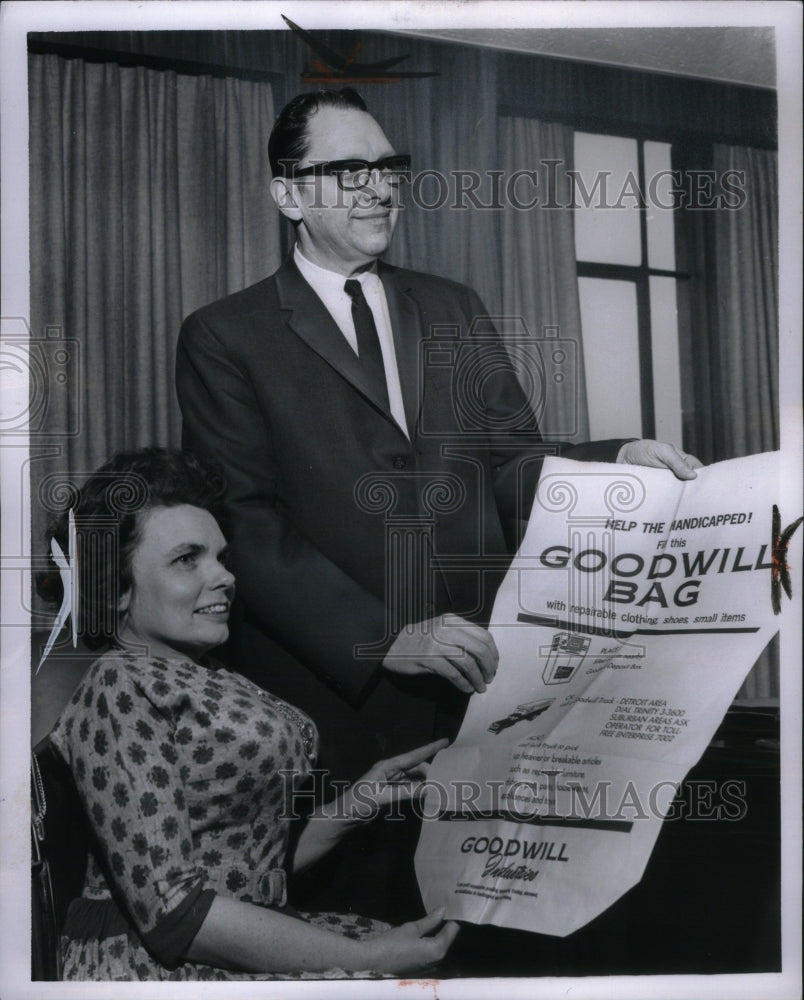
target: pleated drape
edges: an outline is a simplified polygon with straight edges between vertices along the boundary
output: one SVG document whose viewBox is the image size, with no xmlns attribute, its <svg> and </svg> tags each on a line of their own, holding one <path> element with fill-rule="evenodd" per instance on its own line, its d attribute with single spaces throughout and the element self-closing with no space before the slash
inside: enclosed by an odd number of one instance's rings
<svg viewBox="0 0 804 1000">
<path fill-rule="evenodd" d="M 589 427 L 574 239 L 573 209 L 544 207 L 549 186 L 548 171 L 557 187 L 551 192 L 554 203 L 565 206 L 572 205 L 571 181 L 567 173 L 573 166 L 573 130 L 566 126 L 539 122 L 534 119 L 502 117 L 499 122 L 499 159 L 510 178 L 520 171 L 536 171 L 535 182 L 516 199 L 523 205 L 539 191 L 543 203 L 527 210 L 509 203 L 500 216 L 502 246 L 506 248 L 501 276 L 505 314 L 511 320 L 521 319 L 530 336 L 524 346 L 534 365 L 542 367 L 544 397 L 533 401 L 545 437 L 575 442 L 588 441 Z M 553 358 L 564 358 L 557 365 Z M 547 165 L 559 163 L 558 169 Z"/>
<path fill-rule="evenodd" d="M 179 445 L 180 418 L 173 385 L 175 344 L 181 319 L 195 308 L 268 275 L 279 263 L 278 218 L 268 190 L 267 141 L 275 114 L 270 83 L 196 76 L 40 55 L 29 58 L 30 140 L 31 322 L 34 337 L 64 338 L 68 357 L 57 373 L 66 376 L 68 393 L 52 391 L 39 433 L 32 436 L 33 552 L 41 551 L 41 534 L 48 515 L 46 492 L 38 488 L 54 476 L 81 477 L 119 450 L 153 444 Z"/>
<path fill-rule="evenodd" d="M 724 458 L 738 457 L 779 448 L 778 200 L 777 153 L 745 147 L 714 145 L 714 169 L 720 177 L 727 171 L 737 171 L 745 180 L 745 203 L 739 210 L 715 213 L 714 235 L 719 341 L 719 398 L 727 402 L 727 411 L 721 415 Z M 771 643 L 749 675 L 738 696 L 745 698 L 779 698 L 779 653 L 778 638 Z"/>
<path fill-rule="evenodd" d="M 769 151 L 741 147 L 714 145 L 714 168 L 718 177 L 729 171 L 745 178 L 745 204 L 735 211 L 721 210 L 715 216 L 715 256 L 718 320 L 721 337 L 719 378 L 723 398 L 729 400 L 729 413 L 723 429 L 726 457 L 738 457 L 779 448 L 778 356 L 779 352 L 778 301 L 778 206 L 777 153 Z"/>
</svg>

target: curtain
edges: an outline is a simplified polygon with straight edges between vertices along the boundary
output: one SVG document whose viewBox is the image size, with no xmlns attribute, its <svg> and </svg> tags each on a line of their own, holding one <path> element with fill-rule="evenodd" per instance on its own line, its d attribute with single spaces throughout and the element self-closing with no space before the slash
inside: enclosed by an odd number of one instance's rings
<svg viewBox="0 0 804 1000">
<path fill-rule="evenodd" d="M 573 209 L 537 207 L 524 211 L 509 203 L 501 215 L 502 264 L 501 279 L 505 317 L 522 318 L 533 343 L 521 345 L 512 354 L 524 386 L 528 387 L 527 368 L 541 372 L 542 392 L 533 401 L 545 437 L 578 443 L 589 439 L 589 429 L 581 335 L 581 324 L 575 254 Z M 508 177 L 527 169 L 538 171 L 536 183 L 515 195 L 524 205 L 535 193 L 548 191 L 546 161 L 559 161 L 560 167 L 551 173 L 556 179 L 555 202 L 561 205 L 572 205 L 572 183 L 566 172 L 573 168 L 573 129 L 561 125 L 541 123 L 533 119 L 502 117 L 499 122 L 499 157 Z M 555 337 L 563 362 L 555 364 L 556 353 L 549 341 Z M 513 336 L 517 322 L 509 322 L 505 327 Z M 527 357 L 524 364 L 520 352 L 524 346 Z M 533 377 L 530 384 L 539 384 Z"/>
<path fill-rule="evenodd" d="M 728 170 L 737 178 L 745 199 L 739 207 L 711 211 L 677 210 L 676 229 L 679 268 L 689 275 L 679 286 L 679 314 L 685 409 L 685 447 L 708 463 L 779 448 L 778 401 L 778 208 L 777 154 L 771 151 L 715 145 L 708 150 L 679 149 L 673 167 L 690 175 L 704 171 L 722 179 Z"/>
<path fill-rule="evenodd" d="M 736 171 L 745 177 L 745 205 L 738 210 L 717 212 L 715 218 L 715 261 L 719 328 L 723 333 L 720 352 L 720 378 L 722 395 L 729 403 L 728 419 L 724 420 L 724 444 L 728 458 L 777 449 L 779 445 L 778 350 L 778 194 L 776 153 L 757 149 L 714 145 L 715 176 L 723 177 L 727 171 Z"/>
<path fill-rule="evenodd" d="M 779 448 L 778 349 L 778 208 L 777 155 L 773 150 L 718 145 L 678 149 L 674 166 L 687 171 L 710 171 L 719 179 L 728 171 L 737 171 L 745 198 L 740 208 L 711 211 L 680 211 L 676 212 L 679 267 L 689 273 L 689 279 L 679 283 L 679 321 L 684 397 L 684 447 L 708 463 Z M 740 698 L 779 698 L 779 640 L 774 640 L 763 653 L 739 693 Z"/>
<path fill-rule="evenodd" d="M 681 372 L 683 448 L 707 465 L 728 457 L 724 436 L 728 400 L 722 396 L 720 381 L 720 339 L 718 335 L 717 294 L 714 279 L 714 212 L 688 210 L 679 206 L 674 214 L 677 269 L 687 276 L 677 282 L 679 356 Z M 673 168 L 682 179 L 703 171 L 712 172 L 712 145 L 673 144 Z"/>
<path fill-rule="evenodd" d="M 493 48 L 483 49 L 454 40 L 437 41 L 396 33 L 365 30 L 323 30 L 304 17 L 300 23 L 328 46 L 346 56 L 360 44 L 359 59 L 368 63 L 405 54 L 400 70 L 440 72 L 441 77 L 383 85 L 357 84 L 361 93 L 383 92 L 394 101 L 409 86 L 414 94 L 442 85 L 451 74 L 455 82 L 450 91 L 456 100 L 474 102 L 478 120 L 486 111 L 477 70 L 483 63 L 496 66 L 495 113 L 563 122 L 584 130 L 627 134 L 634 130 L 666 142 L 668 135 L 699 135 L 710 141 L 763 148 L 776 147 L 776 95 L 774 91 L 714 81 Z M 145 32 L 84 31 L 28 33 L 29 46 L 71 45 L 75 48 L 182 60 L 186 63 L 213 65 L 219 70 L 235 68 L 241 75 L 275 73 L 277 107 L 308 86 L 298 79 L 313 53 L 292 31 L 206 30 L 149 31 Z M 428 105 L 412 103 L 409 121 L 417 136 L 455 114 L 450 103 L 436 107 L 436 119 L 427 118 Z M 632 51 L 639 51 L 642 29 L 618 29 L 620 39 L 630 36 Z M 772 37 L 773 28 L 754 29 Z M 500 45 L 512 39 L 501 32 Z"/>
<path fill-rule="evenodd" d="M 777 153 L 751 148 L 715 145 L 712 154 L 717 177 L 729 169 L 738 171 L 745 176 L 745 205 L 737 211 L 717 211 L 714 221 L 715 273 L 720 340 L 719 395 L 728 405 L 721 431 L 727 458 L 779 449 L 778 353 L 779 349 L 778 307 L 778 202 Z M 745 698 L 779 698 L 779 638 L 770 644 L 749 675 L 738 696 Z"/>
<path fill-rule="evenodd" d="M 173 386 L 175 344 L 181 319 L 196 308 L 269 274 L 279 263 L 277 216 L 268 189 L 267 141 L 275 114 L 270 83 L 177 74 L 45 55 L 29 56 L 30 146 L 31 322 L 34 338 L 65 342 L 66 360 L 54 378 L 65 378 L 64 393 L 54 384 L 39 432 L 32 436 L 33 553 L 41 553 L 49 490 L 37 491 L 55 475 L 74 477 L 91 471 L 117 451 L 152 444 L 175 446 L 180 442 L 180 417 Z"/>
</svg>

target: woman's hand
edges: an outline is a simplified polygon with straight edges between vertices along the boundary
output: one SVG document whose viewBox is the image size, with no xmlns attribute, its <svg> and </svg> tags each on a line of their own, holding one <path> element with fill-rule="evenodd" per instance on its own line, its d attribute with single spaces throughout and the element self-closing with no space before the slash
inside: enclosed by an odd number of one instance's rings
<svg viewBox="0 0 804 1000">
<path fill-rule="evenodd" d="M 376 818 L 382 809 L 394 803 L 410 799 L 420 794 L 428 772 L 428 760 L 449 743 L 448 739 L 441 739 L 403 754 L 378 762 L 338 798 L 315 809 L 311 814 L 299 837 L 293 857 L 293 872 L 303 871 L 333 848 L 338 841 L 356 826 Z"/>
<path fill-rule="evenodd" d="M 343 816 L 349 823 L 362 822 L 374 819 L 383 808 L 395 802 L 412 799 L 421 793 L 429 768 L 429 761 L 438 751 L 448 746 L 449 740 L 444 738 L 388 759 L 378 761 L 341 796 L 332 806 L 337 806 L 337 815 Z"/>
<path fill-rule="evenodd" d="M 418 920 L 406 923 L 362 942 L 366 947 L 368 970 L 401 975 L 420 973 L 437 964 L 443 959 L 458 933 L 459 925 L 454 921 L 444 921 L 444 906 Z"/>
<path fill-rule="evenodd" d="M 421 972 L 441 961 L 457 934 L 458 924 L 452 921 L 444 922 L 444 908 L 428 914 L 420 920 L 405 924 L 369 938 L 354 939 L 311 924 L 283 912 L 218 895 L 214 899 L 206 917 L 184 956 L 191 961 L 221 968 L 255 972 L 273 972 L 292 973 L 338 969 L 359 972 L 371 971 L 399 975 Z"/>
</svg>

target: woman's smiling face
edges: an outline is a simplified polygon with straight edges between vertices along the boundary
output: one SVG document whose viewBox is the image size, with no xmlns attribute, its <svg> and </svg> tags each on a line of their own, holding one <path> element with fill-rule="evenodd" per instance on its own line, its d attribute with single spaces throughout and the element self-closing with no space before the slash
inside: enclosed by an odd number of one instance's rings
<svg viewBox="0 0 804 1000">
<path fill-rule="evenodd" d="M 122 620 L 120 639 L 127 643 L 145 644 L 149 655 L 174 657 L 178 654 L 196 658 L 227 640 L 229 611 L 234 593 L 234 578 L 225 565 L 227 545 L 216 521 L 209 512 L 196 506 L 156 507 L 145 514 L 139 526 L 139 540 L 131 561 L 132 586 L 119 603 Z"/>
</svg>

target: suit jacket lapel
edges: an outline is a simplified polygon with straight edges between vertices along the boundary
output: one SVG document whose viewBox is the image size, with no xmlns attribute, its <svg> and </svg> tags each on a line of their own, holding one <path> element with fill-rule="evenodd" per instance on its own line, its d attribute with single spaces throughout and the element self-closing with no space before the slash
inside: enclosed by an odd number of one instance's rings
<svg viewBox="0 0 804 1000">
<path fill-rule="evenodd" d="M 380 263 L 379 271 L 386 297 L 392 326 L 399 378 L 408 429 L 412 440 L 416 430 L 423 394 L 421 344 L 423 334 L 421 315 L 418 304 L 410 294 L 408 284 L 400 282 L 397 270 Z"/>
<path fill-rule="evenodd" d="M 288 258 L 276 274 L 275 279 L 280 308 L 288 313 L 287 322 L 291 329 L 333 368 L 367 398 L 396 426 L 383 400 L 379 397 L 373 384 L 329 312 L 315 293 L 301 275 L 292 259 Z"/>
</svg>

